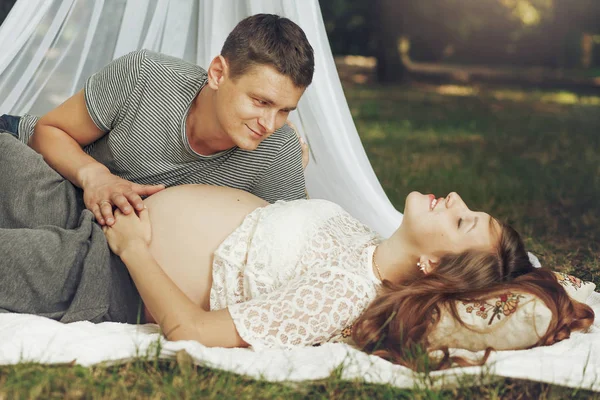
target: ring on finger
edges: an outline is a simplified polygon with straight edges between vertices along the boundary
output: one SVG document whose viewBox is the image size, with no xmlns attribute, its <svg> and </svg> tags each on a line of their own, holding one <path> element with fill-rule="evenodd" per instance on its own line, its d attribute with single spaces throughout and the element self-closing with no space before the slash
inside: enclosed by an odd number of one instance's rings
<svg viewBox="0 0 600 400">
<path fill-rule="evenodd" d="M 111 206 L 113 205 L 109 202 L 111 201 L 105 200 L 103 200 L 99 202 L 99 206 L 101 206 L 106 203 L 107 204 Z"/>
</svg>

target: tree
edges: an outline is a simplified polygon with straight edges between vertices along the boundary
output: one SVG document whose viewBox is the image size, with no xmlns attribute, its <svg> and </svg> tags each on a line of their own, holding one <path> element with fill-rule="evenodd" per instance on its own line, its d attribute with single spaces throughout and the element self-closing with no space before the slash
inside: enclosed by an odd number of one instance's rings
<svg viewBox="0 0 600 400">
<path fill-rule="evenodd" d="M 404 63 L 400 49 L 400 42 L 402 37 L 404 24 L 404 12 L 408 9 L 406 0 L 373 0 L 371 10 L 372 32 L 374 36 L 374 54 L 377 60 L 376 74 L 378 82 L 383 83 L 387 83 L 400 82 L 405 78 L 407 69 Z"/>
<path fill-rule="evenodd" d="M 396 82 L 402 80 L 406 69 L 398 51 L 398 41 L 401 37 L 403 21 L 401 11 L 406 6 L 407 0 L 376 0 L 372 1 L 358 0 L 329 0 L 320 2 L 321 8 L 329 40 L 334 54 L 351 54 L 377 57 L 377 77 L 380 82 Z"/>
<path fill-rule="evenodd" d="M 377 78 L 383 83 L 401 81 L 406 75 L 407 69 L 398 48 L 398 40 L 403 36 L 410 41 L 409 58 L 413 61 L 467 63 L 518 66 L 572 67 L 581 65 L 581 43 L 583 35 L 600 34 L 600 0 L 321 0 L 321 5 L 330 41 L 334 54 L 353 54 L 377 57 Z M 587 52 L 600 54 L 599 45 L 588 44 Z M 588 37 L 588 42 L 598 40 Z"/>
</svg>

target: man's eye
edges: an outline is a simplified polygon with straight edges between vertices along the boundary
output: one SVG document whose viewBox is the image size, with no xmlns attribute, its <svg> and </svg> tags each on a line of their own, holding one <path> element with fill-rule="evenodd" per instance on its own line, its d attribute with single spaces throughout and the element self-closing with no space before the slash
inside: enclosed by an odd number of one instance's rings
<svg viewBox="0 0 600 400">
<path fill-rule="evenodd" d="M 267 105 L 267 102 L 259 99 L 254 99 L 258 104 L 262 106 Z"/>
<path fill-rule="evenodd" d="M 459 218 L 458 223 L 458 228 L 460 229 L 463 219 L 461 218 Z"/>
</svg>

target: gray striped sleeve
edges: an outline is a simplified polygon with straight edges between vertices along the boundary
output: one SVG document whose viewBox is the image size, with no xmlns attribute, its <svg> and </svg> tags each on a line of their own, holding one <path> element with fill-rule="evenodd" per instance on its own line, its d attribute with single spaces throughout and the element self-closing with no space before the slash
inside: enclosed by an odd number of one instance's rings
<svg viewBox="0 0 600 400">
<path fill-rule="evenodd" d="M 145 56 L 145 50 L 138 50 L 125 55 L 113 61 L 96 73 L 89 77 L 86 82 L 84 91 L 86 106 L 90 116 L 98 128 L 106 132 L 112 130 L 119 119 L 123 117 L 128 100 L 136 85 Z"/>
<path fill-rule="evenodd" d="M 19 126 L 18 130 L 19 136 L 19 140 L 25 144 L 28 144 L 28 141 L 33 134 L 36 125 L 40 118 L 29 114 L 24 114 L 21 118 L 19 122 Z"/>
<path fill-rule="evenodd" d="M 280 149 L 277 155 L 259 179 L 250 192 L 272 203 L 278 200 L 294 200 L 306 198 L 306 194 L 304 172 L 302 165 L 302 149 L 299 140 L 293 130 Z M 284 125 L 283 130 L 292 129 Z"/>
</svg>

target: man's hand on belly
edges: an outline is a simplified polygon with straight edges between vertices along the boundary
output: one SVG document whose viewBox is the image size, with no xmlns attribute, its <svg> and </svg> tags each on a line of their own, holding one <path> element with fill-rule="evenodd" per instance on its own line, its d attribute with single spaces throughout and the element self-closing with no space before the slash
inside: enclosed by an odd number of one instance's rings
<svg viewBox="0 0 600 400">
<path fill-rule="evenodd" d="M 148 196 L 158 192 L 164 189 L 164 185 L 140 185 L 121 178 L 111 173 L 104 167 L 101 169 L 95 169 L 87 172 L 83 179 L 84 201 L 86 208 L 93 212 L 99 224 L 104 225 L 112 226 L 115 222 L 113 211 L 113 207 L 117 207 L 123 214 L 130 214 L 133 210 L 140 211 L 144 208 L 141 196 Z"/>
</svg>

